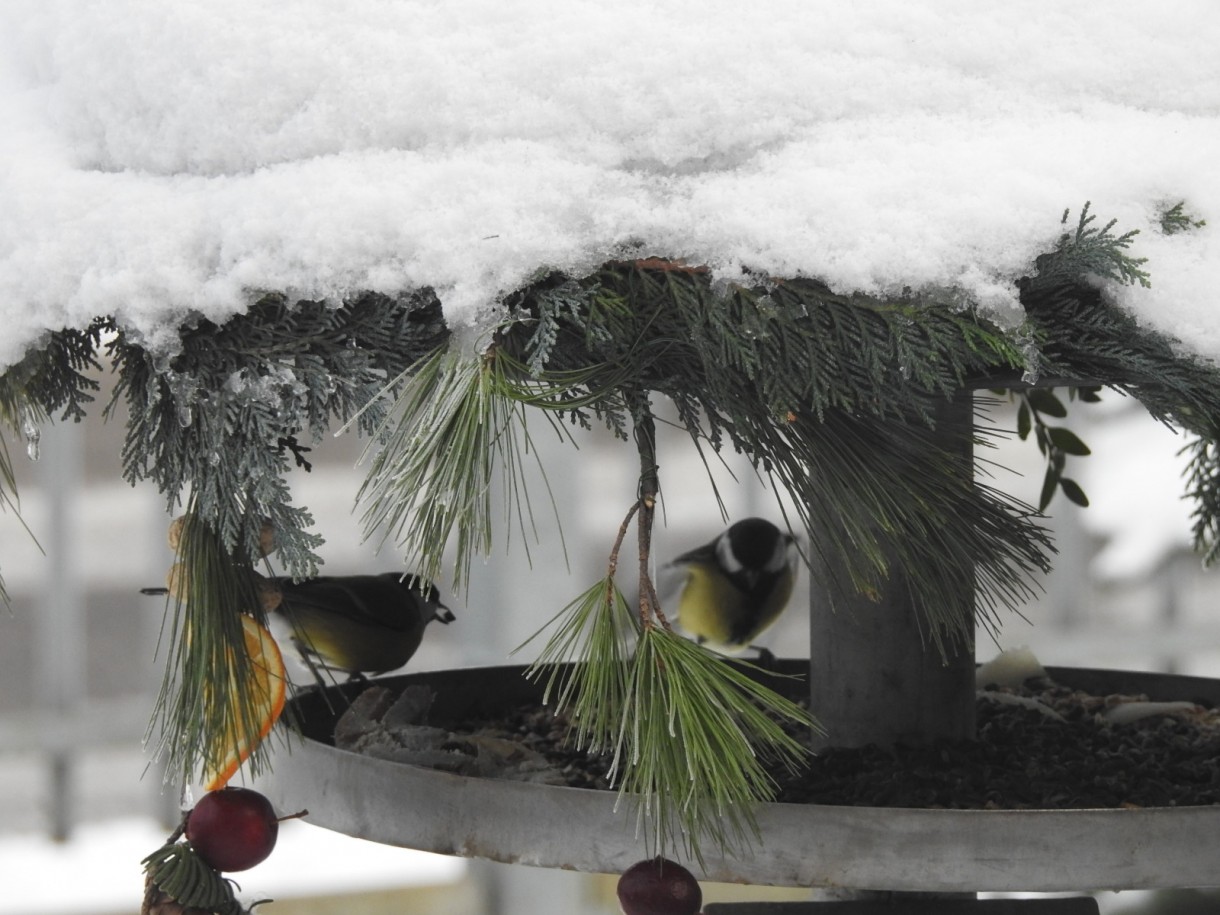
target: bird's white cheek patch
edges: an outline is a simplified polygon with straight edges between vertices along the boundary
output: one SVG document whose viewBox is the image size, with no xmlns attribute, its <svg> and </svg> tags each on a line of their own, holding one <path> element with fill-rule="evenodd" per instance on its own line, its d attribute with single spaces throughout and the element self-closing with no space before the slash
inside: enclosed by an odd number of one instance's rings
<svg viewBox="0 0 1220 915">
<path fill-rule="evenodd" d="M 770 559 L 765 567 L 767 571 L 773 573 L 781 571 L 790 563 L 795 562 L 795 548 L 790 542 L 782 541 L 777 546 Z"/>
<path fill-rule="evenodd" d="M 726 534 L 717 539 L 715 551 L 717 559 L 722 569 L 731 574 L 739 573 L 744 567 L 733 552 L 730 541 Z"/>
</svg>

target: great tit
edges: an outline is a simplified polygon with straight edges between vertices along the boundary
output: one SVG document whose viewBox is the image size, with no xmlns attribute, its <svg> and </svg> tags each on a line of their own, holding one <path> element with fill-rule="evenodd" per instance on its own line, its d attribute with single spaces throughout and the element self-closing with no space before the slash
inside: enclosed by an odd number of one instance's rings
<svg viewBox="0 0 1220 915">
<path fill-rule="evenodd" d="M 440 602 L 437 588 L 415 577 L 392 572 L 375 575 L 331 576 L 294 581 L 289 578 L 259 578 L 259 588 L 272 632 L 281 641 L 291 641 L 320 682 L 319 669 L 347 672 L 355 677 L 389 671 L 403 666 L 417 651 L 427 625 L 434 620 L 447 624 L 455 618 L 452 612 Z M 169 588 L 146 588 L 144 594 L 165 594 Z"/>
<path fill-rule="evenodd" d="M 271 623 L 286 622 L 292 642 L 308 663 L 329 669 L 356 675 L 381 673 L 404 666 L 419 648 L 426 626 L 434 620 L 447 624 L 456 617 L 440 602 L 437 588 L 414 577 L 391 572 L 375 575 L 321 577 L 294 582 L 290 579 L 272 579 L 282 598 L 271 612 Z M 273 632 L 283 627 L 273 625 Z"/>
<path fill-rule="evenodd" d="M 679 625 L 698 641 L 722 651 L 736 652 L 751 646 L 752 641 L 775 621 L 786 607 L 792 592 L 796 573 L 797 554 L 794 537 L 762 518 L 748 518 L 733 524 L 710 542 L 675 558 L 669 565 L 685 573 L 676 607 Z M 763 649 L 758 649 L 764 658 L 770 654 Z"/>
</svg>

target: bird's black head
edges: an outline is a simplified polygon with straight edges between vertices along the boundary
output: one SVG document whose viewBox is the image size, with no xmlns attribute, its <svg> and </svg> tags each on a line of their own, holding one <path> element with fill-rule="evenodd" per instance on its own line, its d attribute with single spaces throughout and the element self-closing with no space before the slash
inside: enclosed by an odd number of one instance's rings
<svg viewBox="0 0 1220 915">
<path fill-rule="evenodd" d="M 721 556 L 722 562 L 733 571 L 740 569 L 768 570 L 776 573 L 787 563 L 787 546 L 792 537 L 772 523 L 762 518 L 749 518 L 732 524 L 724 534 L 728 548 Z"/>
</svg>

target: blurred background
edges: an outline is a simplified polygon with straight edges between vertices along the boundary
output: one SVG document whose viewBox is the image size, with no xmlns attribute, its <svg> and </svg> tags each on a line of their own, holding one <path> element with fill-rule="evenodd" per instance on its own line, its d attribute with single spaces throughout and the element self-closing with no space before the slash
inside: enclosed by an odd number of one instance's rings
<svg viewBox="0 0 1220 915">
<path fill-rule="evenodd" d="M 26 443 L 8 440 L 19 481 L 21 514 L 37 543 L 13 514 L 0 515 L 0 566 L 13 602 L 0 615 L 0 915 L 127 915 L 138 912 L 142 889 L 140 859 L 161 844 L 180 817 L 178 792 L 162 788 L 162 773 L 143 742 L 165 662 L 158 648 L 165 600 L 140 596 L 139 587 L 161 584 L 172 558 L 164 537 L 172 513 L 152 485 L 129 486 L 120 479 L 121 421 L 103 424 L 97 410 L 87 422 L 43 427 L 37 461 L 21 453 Z M 1139 404 L 1107 391 L 1100 405 L 1072 404 L 1067 422 L 1094 451 L 1091 457 L 1072 459 L 1066 474 L 1080 482 L 1093 504 L 1081 511 L 1059 496 L 1050 508 L 1060 554 L 1040 598 L 1006 619 L 998 639 L 980 632 L 977 655 L 984 660 L 1003 648 L 1029 646 L 1044 664 L 1220 675 L 1220 620 L 1214 612 L 1220 578 L 1205 573 L 1190 548 L 1190 505 L 1182 500 L 1183 438 L 1150 419 Z M 562 518 L 562 544 L 540 478 L 531 489 L 538 539 L 531 543 L 516 527 L 474 573 L 469 595 L 442 591 L 458 620 L 448 627 L 432 626 L 408 670 L 496 665 L 603 572 L 610 544 L 635 494 L 638 466 L 633 447 L 605 433 L 576 433 L 579 450 L 559 441 L 542 420 L 531 430 Z M 368 843 L 297 822 L 286 822 L 274 855 L 240 877 L 242 899 L 274 898 L 258 911 L 274 915 L 468 913 L 472 915 L 603 915 L 617 912 L 613 878 L 443 857 Z M 363 442 L 345 436 L 314 443 L 312 472 L 291 476 L 296 501 L 313 511 L 328 575 L 390 570 L 401 565 L 392 543 L 380 554 L 363 540 L 354 498 L 365 471 L 358 465 Z M 662 560 L 708 540 L 724 526 L 706 470 L 684 433 L 662 428 L 659 457 L 664 503 L 654 551 Z M 1029 501 L 1036 501 L 1044 466 L 1034 444 L 1013 439 L 998 449 L 978 452 L 978 469 L 995 485 Z M 725 466 L 711 468 L 731 520 L 757 514 L 783 523 L 774 498 L 739 455 L 725 454 Z M 1103 894 L 1098 899 L 1107 915 L 1216 911 L 1220 896 L 1189 892 Z M 782 657 L 808 656 L 807 582 L 804 578 L 788 612 L 760 641 Z M 705 901 L 807 899 L 807 891 L 705 885 Z M 994 425 L 1011 429 L 1015 424 L 1009 405 L 992 407 Z"/>
</svg>

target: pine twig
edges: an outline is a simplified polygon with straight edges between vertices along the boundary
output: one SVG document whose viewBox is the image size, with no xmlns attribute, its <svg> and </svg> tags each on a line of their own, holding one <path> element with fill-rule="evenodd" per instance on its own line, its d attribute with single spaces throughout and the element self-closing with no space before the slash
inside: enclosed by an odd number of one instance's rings
<svg viewBox="0 0 1220 915">
<path fill-rule="evenodd" d="M 647 629 L 654 625 L 654 618 L 666 630 L 673 629 L 662 610 L 650 572 L 652 532 L 654 521 L 656 500 L 660 490 L 658 468 L 656 461 L 656 439 L 655 424 L 646 393 L 637 395 L 635 431 L 635 438 L 641 464 L 641 472 L 637 504 L 639 515 L 637 525 L 639 572 L 638 608 L 642 628 Z"/>
</svg>

